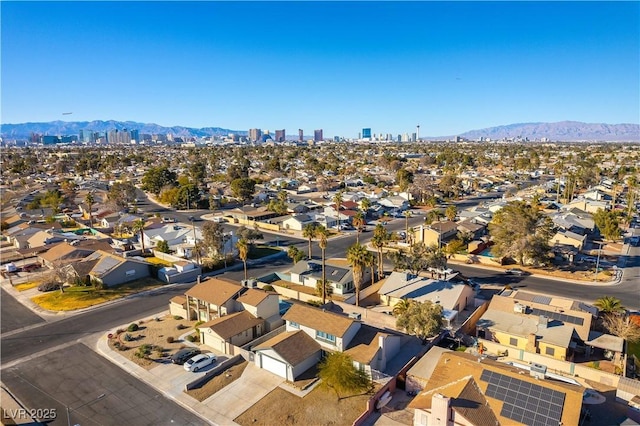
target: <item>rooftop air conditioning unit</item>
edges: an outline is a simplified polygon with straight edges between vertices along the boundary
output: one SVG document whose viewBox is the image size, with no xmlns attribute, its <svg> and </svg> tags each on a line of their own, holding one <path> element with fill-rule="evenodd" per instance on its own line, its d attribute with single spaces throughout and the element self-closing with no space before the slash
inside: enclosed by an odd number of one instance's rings
<svg viewBox="0 0 640 426">
<path fill-rule="evenodd" d="M 361 320 L 361 314 L 356 312 L 351 312 L 353 313 L 349 313 L 348 317 L 352 319 L 359 320 Z"/>
<path fill-rule="evenodd" d="M 544 379 L 547 369 L 548 368 L 544 365 L 535 363 L 531 363 L 530 366 L 530 375 L 538 379 Z"/>
<path fill-rule="evenodd" d="M 517 302 L 514 306 L 514 312 L 517 313 L 522 313 L 522 314 L 526 313 L 526 306 L 522 304 L 518 303 Z"/>
</svg>

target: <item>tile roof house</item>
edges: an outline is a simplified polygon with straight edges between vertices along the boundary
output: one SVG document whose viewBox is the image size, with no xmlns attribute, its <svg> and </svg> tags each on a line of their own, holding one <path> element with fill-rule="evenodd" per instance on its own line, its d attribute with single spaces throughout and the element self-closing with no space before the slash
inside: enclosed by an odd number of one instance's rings
<svg viewBox="0 0 640 426">
<path fill-rule="evenodd" d="M 451 221 L 445 221 L 441 222 L 435 222 L 428 226 L 421 225 L 414 227 L 412 231 L 413 233 L 413 242 L 420 242 L 428 246 L 432 246 L 434 245 L 440 247 L 447 244 L 451 240 L 456 237 L 458 230 L 458 224 Z"/>
<path fill-rule="evenodd" d="M 52 268 L 54 264 L 64 264 L 82 259 L 93 253 L 95 250 L 91 248 L 87 248 L 76 245 L 72 245 L 66 242 L 62 242 L 55 244 L 45 252 L 38 255 L 39 260 L 45 265 Z"/>
<path fill-rule="evenodd" d="M 413 399 L 408 408 L 414 410 L 414 426 L 439 425 L 539 425 L 544 426 L 575 425 L 579 423 L 584 391 L 584 387 L 553 380 L 546 380 L 533 377 L 528 372 L 506 364 L 460 352 L 447 352 L 441 354 L 424 390 Z"/>
<path fill-rule="evenodd" d="M 227 279 L 217 278 L 210 278 L 197 284 L 185 292 L 186 307 L 188 314 L 186 318 L 204 321 L 210 321 L 218 317 L 229 314 L 236 311 L 234 299 L 242 293 L 246 289 L 236 282 Z"/>
<path fill-rule="evenodd" d="M 581 251 L 584 247 L 587 239 L 586 235 L 581 235 L 570 231 L 560 230 L 549 240 L 549 246 L 560 245 L 569 245 L 574 247 Z"/>
<path fill-rule="evenodd" d="M 256 365 L 288 380 L 293 381 L 303 373 L 315 365 L 321 360 L 322 352 L 320 344 L 302 330 L 297 330 L 281 333 L 262 343 L 254 348 L 256 355 Z"/>
<path fill-rule="evenodd" d="M 247 311 L 240 311 L 219 317 L 198 326 L 201 338 L 201 343 L 209 346 L 226 354 L 230 354 L 234 352 L 231 346 L 241 346 L 249 342 L 262 335 L 265 330 L 265 323 L 264 319 L 256 317 Z"/>
<path fill-rule="evenodd" d="M 85 282 L 97 281 L 107 287 L 112 287 L 132 281 L 150 276 L 150 265 L 146 262 L 129 258 L 125 258 L 99 250 L 92 253 L 82 260 L 78 262 L 73 262 L 67 265 L 67 270 L 73 274 L 76 278 Z"/>
</svg>

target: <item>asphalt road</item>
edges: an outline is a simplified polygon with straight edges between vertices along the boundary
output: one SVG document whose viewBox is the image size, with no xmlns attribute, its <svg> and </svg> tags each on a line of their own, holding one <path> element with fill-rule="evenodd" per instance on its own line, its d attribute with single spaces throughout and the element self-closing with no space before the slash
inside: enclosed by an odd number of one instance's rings
<svg viewBox="0 0 640 426">
<path fill-rule="evenodd" d="M 3 333 L 42 322 L 44 322 L 44 320 L 29 309 L 20 303 L 5 291 L 0 288 L 0 298 L 1 302 L 0 317 L 0 332 Z"/>
<path fill-rule="evenodd" d="M 208 424 L 195 415 L 165 397 L 160 393 L 80 343 L 77 343 L 15 366 L 3 369 L 2 374 L 3 382 L 19 400 L 24 402 L 29 409 L 41 411 L 41 416 L 38 420 L 54 425 L 80 424 L 85 425 L 200 425 Z M 67 407 L 69 407 L 69 416 L 67 419 Z"/>
<path fill-rule="evenodd" d="M 150 294 L 133 297 L 89 311 L 85 313 L 68 317 L 62 320 L 44 324 L 39 327 L 0 338 L 0 358 L 3 364 L 61 345 L 72 342 L 78 339 L 97 332 L 103 332 L 111 328 L 149 316 L 168 308 L 169 298 L 179 294 L 183 294 L 186 288 L 185 286 L 175 286 Z M 2 310 L 4 311 L 7 301 L 3 297 Z M 12 299 L 10 295 L 6 299 Z"/>
</svg>

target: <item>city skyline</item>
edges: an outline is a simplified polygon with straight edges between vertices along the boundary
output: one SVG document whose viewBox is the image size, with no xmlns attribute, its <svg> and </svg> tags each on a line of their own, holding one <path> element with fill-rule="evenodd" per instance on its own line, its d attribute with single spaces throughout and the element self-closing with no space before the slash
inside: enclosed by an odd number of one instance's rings
<svg viewBox="0 0 640 426">
<path fill-rule="evenodd" d="M 596 2 L 540 3 L 518 2 L 476 3 L 297 2 L 179 3 L 3 2 L 2 7 L 2 123 L 108 119 L 197 127 L 218 126 L 233 129 L 308 129 L 305 133 L 322 128 L 325 136 L 341 135 L 355 138 L 364 127 L 395 135 L 414 131 L 420 123 L 420 135 L 454 135 L 468 130 L 513 123 L 574 120 L 586 122 L 637 123 L 640 115 L 639 5 L 635 2 L 607 3 Z M 287 23 L 271 29 L 270 22 Z"/>
</svg>

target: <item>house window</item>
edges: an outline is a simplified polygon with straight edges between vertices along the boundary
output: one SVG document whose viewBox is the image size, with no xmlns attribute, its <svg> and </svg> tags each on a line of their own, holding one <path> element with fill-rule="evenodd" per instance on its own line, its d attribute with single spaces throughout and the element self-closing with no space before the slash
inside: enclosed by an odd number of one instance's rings
<svg viewBox="0 0 640 426">
<path fill-rule="evenodd" d="M 513 346 L 518 346 L 518 342 L 517 338 L 512 338 L 514 337 L 510 338 L 510 345 Z"/>
<path fill-rule="evenodd" d="M 545 354 L 547 355 L 554 356 L 555 354 L 555 349 L 551 347 L 546 347 Z"/>
<path fill-rule="evenodd" d="M 299 324 L 295 322 L 291 321 L 289 323 L 290 327 L 294 328 L 299 329 Z"/>
<path fill-rule="evenodd" d="M 320 331 L 316 331 L 316 339 L 319 340 L 327 342 L 332 344 L 335 345 L 336 339 L 334 335 Z"/>
</svg>

